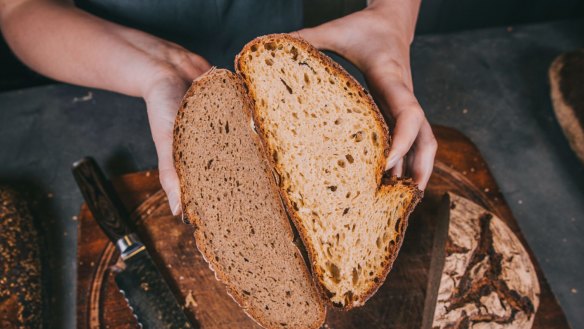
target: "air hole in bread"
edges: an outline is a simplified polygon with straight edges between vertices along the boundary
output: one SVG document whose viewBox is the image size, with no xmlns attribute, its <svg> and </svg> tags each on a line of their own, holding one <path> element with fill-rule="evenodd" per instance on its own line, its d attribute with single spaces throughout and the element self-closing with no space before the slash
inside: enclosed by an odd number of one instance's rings
<svg viewBox="0 0 584 329">
<path fill-rule="evenodd" d="M 356 142 L 357 142 L 357 143 L 362 141 L 363 139 L 363 132 L 361 131 L 359 131 L 355 133 L 350 137 Z"/>
<path fill-rule="evenodd" d="M 275 50 L 277 46 L 278 45 L 274 42 L 266 42 L 264 45 L 265 49 L 268 50 Z"/>
</svg>

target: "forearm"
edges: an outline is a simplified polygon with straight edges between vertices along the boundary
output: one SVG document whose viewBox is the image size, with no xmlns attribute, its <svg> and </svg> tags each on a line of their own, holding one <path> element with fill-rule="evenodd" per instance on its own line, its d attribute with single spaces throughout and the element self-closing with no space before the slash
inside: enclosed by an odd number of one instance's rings
<svg viewBox="0 0 584 329">
<path fill-rule="evenodd" d="M 23 62 L 34 70 L 51 78 L 69 83 L 110 90 L 134 96 L 142 96 L 145 91 L 145 83 L 161 73 L 158 64 L 152 65 L 155 60 L 146 51 L 147 41 L 140 45 L 135 42 L 136 38 L 157 40 L 143 33 L 98 18 L 76 8 L 70 3 L 40 0 L 41 1 L 22 1 L 16 4 L 3 4 L 0 20 L 0 28 L 12 50 Z"/>
</svg>

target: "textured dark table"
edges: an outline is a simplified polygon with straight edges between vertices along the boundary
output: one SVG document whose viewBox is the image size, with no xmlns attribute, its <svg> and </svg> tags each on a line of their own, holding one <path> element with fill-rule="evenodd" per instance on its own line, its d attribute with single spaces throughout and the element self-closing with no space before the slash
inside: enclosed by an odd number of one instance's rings
<svg viewBox="0 0 584 329">
<path fill-rule="evenodd" d="M 444 35 L 418 37 L 413 46 L 412 61 L 416 93 L 431 122 L 458 128 L 476 143 L 485 157 L 573 327 L 584 328 L 584 241 L 581 237 L 584 233 L 584 168 L 571 152 L 553 115 L 547 79 L 547 68 L 554 57 L 562 52 L 584 46 L 584 20 L 519 27 L 491 29 Z M 84 155 L 94 155 L 110 176 L 156 167 L 156 155 L 150 135 L 143 101 L 111 93 L 58 84 L 0 94 L 0 182 L 11 182 L 31 191 L 35 200 L 33 207 L 45 224 L 51 275 L 49 287 L 52 293 L 51 328 L 74 328 L 75 300 L 76 215 L 81 203 L 81 196 L 74 183 L 70 170 L 71 163 Z M 219 65 L 232 61 L 226 56 L 210 60 Z"/>
</svg>

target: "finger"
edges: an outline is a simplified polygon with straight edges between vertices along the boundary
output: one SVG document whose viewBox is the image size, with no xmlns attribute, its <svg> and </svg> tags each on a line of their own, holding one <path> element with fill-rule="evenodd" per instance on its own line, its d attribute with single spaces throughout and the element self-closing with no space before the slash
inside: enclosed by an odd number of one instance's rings
<svg viewBox="0 0 584 329">
<path fill-rule="evenodd" d="M 161 185 L 167 196 L 169 205 L 173 215 L 179 215 L 181 212 L 180 187 L 179 180 L 174 165 L 172 134 L 168 135 L 164 133 L 160 133 L 156 134 L 153 134 L 159 161 L 159 177 Z"/>
<path fill-rule="evenodd" d="M 404 158 L 401 158 L 393 168 L 391 168 L 391 175 L 394 176 L 400 177 L 403 175 L 404 171 Z"/>
<path fill-rule="evenodd" d="M 201 57 L 185 49 L 177 48 L 172 51 L 171 57 L 170 55 L 171 62 L 174 67 L 178 72 L 181 78 L 189 82 L 193 80 L 206 71 L 211 67 L 208 62 Z"/>
<path fill-rule="evenodd" d="M 395 118 L 395 128 L 393 134 L 393 139 L 388 157 L 386 163 L 386 171 L 392 168 L 405 156 L 412 146 L 419 132 L 423 118 L 419 113 L 417 109 L 411 109 L 409 110 L 405 110 L 399 113 Z"/>
<path fill-rule="evenodd" d="M 211 69 L 211 64 L 205 59 L 203 57 L 196 54 L 192 53 L 189 52 L 189 56 L 192 64 L 199 70 L 199 74 L 191 79 L 195 79 L 199 75 Z"/>
<path fill-rule="evenodd" d="M 424 190 L 426 187 L 431 175 L 433 169 L 434 161 L 438 145 L 431 128 L 430 124 L 426 121 L 423 125 L 417 138 L 414 145 L 413 156 L 412 162 L 409 165 L 412 176 L 419 189 Z"/>
<path fill-rule="evenodd" d="M 161 185 L 167 196 L 170 208 L 174 216 L 179 216 L 182 212 L 180 197 L 180 185 L 178 177 L 175 170 L 174 166 L 171 168 L 159 169 L 159 176 Z M 166 165 L 159 163 L 159 168 Z"/>
<path fill-rule="evenodd" d="M 380 99 L 381 103 L 381 107 L 392 115 L 395 125 L 392 135 L 393 139 L 391 145 L 390 152 L 386 161 L 386 170 L 393 168 L 401 158 L 403 158 L 413 144 L 420 129 L 422 123 L 425 119 L 424 114 L 419 104 L 410 89 L 402 82 L 397 81 L 392 77 L 378 77 L 376 80 L 377 84 L 373 91 Z"/>
<path fill-rule="evenodd" d="M 180 188 L 178 178 L 175 172 L 173 154 L 173 131 L 174 121 L 180 100 L 186 89 L 184 83 L 179 81 L 180 83 L 175 82 L 162 85 L 157 88 L 155 92 L 147 99 L 148 117 L 159 161 L 159 172 L 161 184 L 168 197 L 169 205 L 174 215 L 178 215 L 181 211 L 180 198 Z"/>
<path fill-rule="evenodd" d="M 203 72 L 199 67 L 198 63 L 194 61 L 189 53 L 184 53 L 177 63 L 174 64 L 176 69 L 178 70 L 181 76 L 184 80 L 189 82 L 193 80 L 199 76 Z"/>
</svg>

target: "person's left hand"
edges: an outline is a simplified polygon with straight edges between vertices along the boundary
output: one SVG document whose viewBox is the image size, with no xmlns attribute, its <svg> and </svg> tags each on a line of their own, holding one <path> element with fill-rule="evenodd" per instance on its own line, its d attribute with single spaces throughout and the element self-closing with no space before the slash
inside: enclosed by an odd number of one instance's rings
<svg viewBox="0 0 584 329">
<path fill-rule="evenodd" d="M 396 123 L 392 135 L 392 143 L 385 170 L 390 170 L 393 175 L 402 176 L 405 169 L 410 173 L 420 189 L 424 190 L 431 175 L 437 144 L 430 125 L 413 92 L 409 55 L 410 44 L 413 36 L 413 31 L 408 31 L 402 17 L 390 17 L 391 12 L 382 12 L 373 6 L 366 9 L 319 26 L 298 31 L 299 35 L 318 48 L 335 52 L 347 59 L 359 68 L 365 76 L 371 93 L 381 106 L 381 110 L 390 115 Z"/>
</svg>

